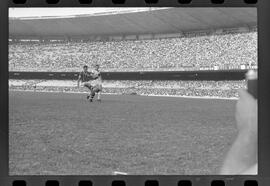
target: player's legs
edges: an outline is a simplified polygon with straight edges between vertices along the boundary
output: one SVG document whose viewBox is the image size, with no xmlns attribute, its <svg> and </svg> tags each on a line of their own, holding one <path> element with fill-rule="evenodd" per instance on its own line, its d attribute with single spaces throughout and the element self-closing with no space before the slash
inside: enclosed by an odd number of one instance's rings
<svg viewBox="0 0 270 186">
<path fill-rule="evenodd" d="M 95 95 L 97 94 L 98 97 L 97 98 L 98 101 L 102 100 L 101 99 L 101 87 L 99 85 L 95 85 L 97 86 L 93 87 L 92 94 L 91 95 L 90 102 L 92 102 Z"/>
<path fill-rule="evenodd" d="M 96 93 L 95 88 L 93 88 L 91 93 L 90 96 L 90 100 L 89 98 L 90 102 L 92 102 Z"/>
<path fill-rule="evenodd" d="M 88 99 L 91 97 L 93 90 L 93 88 L 89 82 L 85 83 L 84 82 L 84 87 L 88 88 L 90 92 L 89 93 L 87 96 L 87 100 Z"/>
<path fill-rule="evenodd" d="M 100 90 L 97 94 L 97 100 L 100 101 L 101 101 L 101 92 Z"/>
<path fill-rule="evenodd" d="M 102 85 L 100 85 L 99 84 L 98 89 L 97 96 L 98 94 L 97 100 L 100 101 L 101 101 L 101 97 Z"/>
</svg>

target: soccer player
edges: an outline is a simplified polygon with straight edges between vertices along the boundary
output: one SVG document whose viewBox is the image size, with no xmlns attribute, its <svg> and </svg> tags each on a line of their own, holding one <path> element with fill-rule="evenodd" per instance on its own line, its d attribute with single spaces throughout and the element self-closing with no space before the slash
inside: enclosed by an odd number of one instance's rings
<svg viewBox="0 0 270 186">
<path fill-rule="evenodd" d="M 102 85 L 102 79 L 100 70 L 99 69 L 100 67 L 97 63 L 94 67 L 94 69 L 91 74 L 94 80 L 91 82 L 92 88 L 93 86 L 91 95 L 90 100 L 90 102 L 92 102 L 95 95 L 96 93 L 97 95 L 97 100 L 100 101 L 101 101 L 101 97 Z"/>
<path fill-rule="evenodd" d="M 86 65 L 83 66 L 83 70 L 82 73 L 81 71 L 79 75 L 77 85 L 79 89 L 80 83 L 81 81 L 82 83 L 82 85 L 87 88 L 88 88 L 90 92 L 89 91 L 89 95 L 87 95 L 87 99 L 89 99 L 92 94 L 93 88 L 90 81 L 91 79 L 91 74 L 88 70 L 88 66 Z"/>
</svg>

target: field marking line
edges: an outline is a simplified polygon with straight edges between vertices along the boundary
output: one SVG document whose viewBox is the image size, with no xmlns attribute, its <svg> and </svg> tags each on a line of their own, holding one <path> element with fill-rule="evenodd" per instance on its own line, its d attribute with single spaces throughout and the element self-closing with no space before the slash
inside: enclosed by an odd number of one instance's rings
<svg viewBox="0 0 270 186">
<path fill-rule="evenodd" d="M 234 97 L 230 98 L 216 97 L 211 97 L 193 96 L 189 96 L 171 95 L 163 95 L 145 94 L 138 94 L 138 96 L 153 97 L 174 97 L 190 99 L 211 99 L 228 100 L 238 100 L 238 98 Z M 36 90 L 38 91 L 30 90 L 10 90 L 8 91 L 21 92 L 29 92 L 46 93 L 60 93 L 77 94 L 85 94 L 89 92 L 82 92 L 66 91 L 68 92 L 60 91 L 48 91 Z M 127 95 L 129 94 L 125 94 L 109 93 L 102 93 L 105 95 Z"/>
<path fill-rule="evenodd" d="M 211 97 L 203 96 L 205 97 L 201 96 L 187 96 L 171 95 L 154 95 L 148 94 L 150 95 L 142 95 L 140 96 L 145 96 L 160 97 L 178 97 L 192 99 L 215 99 L 230 100 L 238 100 L 238 98 L 236 97 L 229 98 L 217 97 Z"/>
<path fill-rule="evenodd" d="M 127 175 L 129 174 L 125 172 L 115 171 L 112 173 L 115 175 Z"/>
</svg>

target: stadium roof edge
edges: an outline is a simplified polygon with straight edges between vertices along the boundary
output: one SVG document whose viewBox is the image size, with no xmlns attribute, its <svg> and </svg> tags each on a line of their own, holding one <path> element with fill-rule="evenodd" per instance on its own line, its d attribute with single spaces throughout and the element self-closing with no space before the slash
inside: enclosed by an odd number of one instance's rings
<svg viewBox="0 0 270 186">
<path fill-rule="evenodd" d="M 117 14 L 98 14 L 98 16 L 86 15 L 63 17 L 61 19 L 54 17 L 44 17 L 41 19 L 19 19 L 9 18 L 9 25 L 10 37 L 26 38 L 44 38 L 53 37 L 60 38 L 67 37 L 82 38 L 96 36 L 136 35 L 149 34 L 157 35 L 158 34 L 181 33 L 209 30 L 215 30 L 225 28 L 252 27 L 257 26 L 257 8 L 164 8 L 162 9 L 152 9 L 156 11 L 146 11 Z M 60 21 L 64 19 L 66 21 Z"/>
<path fill-rule="evenodd" d="M 34 20 L 41 19 L 39 20 L 48 19 L 58 19 L 75 18 L 85 17 L 100 16 L 110 15 L 119 14 L 124 14 L 135 13 L 149 11 L 155 11 L 157 10 L 168 9 L 172 7 L 153 8 L 150 7 L 146 9 L 139 9 L 120 11 L 116 11 L 98 12 L 90 14 L 81 14 L 71 15 L 53 16 L 40 16 L 22 17 L 11 17 L 8 19 L 13 20 Z"/>
</svg>

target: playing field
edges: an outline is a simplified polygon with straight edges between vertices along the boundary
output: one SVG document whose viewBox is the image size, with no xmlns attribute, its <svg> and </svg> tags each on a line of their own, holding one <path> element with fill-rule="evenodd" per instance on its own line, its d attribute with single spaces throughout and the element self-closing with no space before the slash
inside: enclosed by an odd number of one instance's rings
<svg viewBox="0 0 270 186">
<path fill-rule="evenodd" d="M 9 141 L 10 175 L 67 175 L 112 174 L 116 171 L 124 172 L 131 174 L 217 174 L 225 156 L 236 135 L 236 129 L 234 115 L 235 100 L 194 99 L 167 97 L 155 97 L 124 95 L 104 95 L 101 103 L 97 102 L 87 102 L 84 94 L 60 93 L 18 92 L 11 91 L 9 98 Z"/>
</svg>

